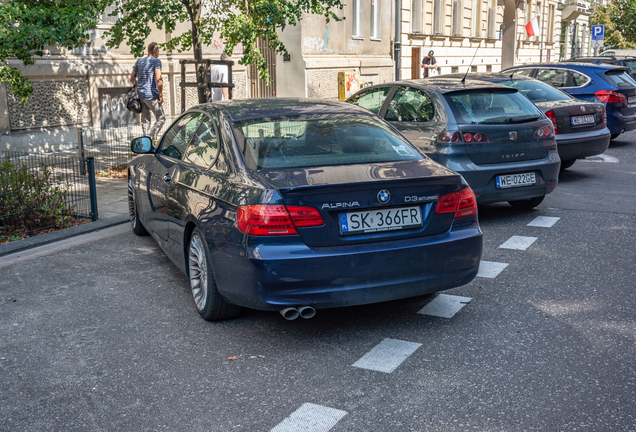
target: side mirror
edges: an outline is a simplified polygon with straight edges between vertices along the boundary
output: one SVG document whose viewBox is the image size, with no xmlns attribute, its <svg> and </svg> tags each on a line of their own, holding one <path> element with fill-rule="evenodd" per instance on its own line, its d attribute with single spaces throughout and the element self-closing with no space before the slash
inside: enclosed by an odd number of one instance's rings
<svg viewBox="0 0 636 432">
<path fill-rule="evenodd" d="M 131 140 L 131 151 L 138 154 L 143 154 L 154 153 L 155 149 L 152 145 L 152 141 L 150 137 L 145 136 L 141 137 L 135 138 Z"/>
</svg>

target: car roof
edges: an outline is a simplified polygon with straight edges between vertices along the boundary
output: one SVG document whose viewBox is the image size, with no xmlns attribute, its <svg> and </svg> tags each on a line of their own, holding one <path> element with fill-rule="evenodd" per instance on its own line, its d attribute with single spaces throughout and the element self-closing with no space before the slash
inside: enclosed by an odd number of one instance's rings
<svg viewBox="0 0 636 432">
<path fill-rule="evenodd" d="M 483 73 L 470 73 L 467 75 L 467 79 L 493 82 L 502 81 L 537 81 L 542 82 L 537 79 L 522 75 L 517 74 L 513 75 L 510 73 L 485 72 Z M 463 77 L 464 74 L 457 73 L 455 74 L 444 75 L 444 77 L 455 78 L 459 77 Z"/>
<path fill-rule="evenodd" d="M 373 88 L 398 85 L 411 86 L 421 86 L 431 88 L 441 94 L 455 92 L 465 90 L 492 89 L 512 90 L 509 87 L 494 83 L 484 83 L 484 81 L 467 79 L 462 84 L 462 79 L 458 77 L 449 77 L 443 76 L 440 77 L 402 81 L 390 82 L 373 86 Z"/>
<path fill-rule="evenodd" d="M 624 69 L 626 67 L 609 64 L 604 63 L 600 64 L 591 63 L 587 62 L 560 62 L 558 63 L 541 63 L 527 64 L 515 66 L 506 69 L 535 68 L 541 67 L 564 68 L 569 68 L 576 67 L 589 68 L 591 67 L 599 69 L 605 69 L 609 70 L 616 69 Z"/>
<path fill-rule="evenodd" d="M 191 108 L 211 112 L 220 109 L 233 121 L 270 117 L 308 115 L 333 114 L 358 114 L 371 116 L 375 115 L 366 109 L 344 102 L 320 99 L 296 98 L 258 98 L 254 99 L 235 99 L 198 105 Z"/>
</svg>

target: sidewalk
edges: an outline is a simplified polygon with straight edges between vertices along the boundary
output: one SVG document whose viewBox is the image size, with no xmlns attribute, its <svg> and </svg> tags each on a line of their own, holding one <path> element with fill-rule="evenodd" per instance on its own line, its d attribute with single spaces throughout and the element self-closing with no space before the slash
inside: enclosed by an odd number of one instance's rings
<svg viewBox="0 0 636 432">
<path fill-rule="evenodd" d="M 118 179 L 102 178 L 98 177 L 96 180 L 96 185 L 98 205 L 98 220 L 94 222 L 89 222 L 85 224 L 72 227 L 49 233 L 7 243 L 0 245 L 0 257 L 34 248 L 40 246 L 88 233 L 101 230 L 112 226 L 129 223 L 127 188 L 127 179 Z"/>
</svg>

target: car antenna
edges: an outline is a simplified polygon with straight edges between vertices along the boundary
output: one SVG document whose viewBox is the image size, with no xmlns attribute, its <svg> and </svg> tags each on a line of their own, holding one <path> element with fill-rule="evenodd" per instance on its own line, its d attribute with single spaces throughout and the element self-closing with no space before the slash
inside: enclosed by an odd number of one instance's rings
<svg viewBox="0 0 636 432">
<path fill-rule="evenodd" d="M 471 67 L 475 57 L 479 49 L 481 44 L 481 40 L 480 39 L 478 46 L 474 55 L 470 63 L 464 76 L 461 81 L 462 84 L 465 85 L 465 80 L 468 73 Z"/>
</svg>

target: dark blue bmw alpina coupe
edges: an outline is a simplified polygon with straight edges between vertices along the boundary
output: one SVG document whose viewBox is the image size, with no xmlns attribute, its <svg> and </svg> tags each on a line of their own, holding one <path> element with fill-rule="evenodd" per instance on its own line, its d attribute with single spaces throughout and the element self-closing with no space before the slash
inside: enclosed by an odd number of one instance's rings
<svg viewBox="0 0 636 432">
<path fill-rule="evenodd" d="M 476 276 L 482 251 L 482 233 L 478 223 L 475 196 L 460 175 L 426 158 L 389 124 L 367 110 L 346 103 L 292 99 L 254 99 L 207 104 L 192 108 L 175 121 L 154 148 L 149 137 L 134 138 L 130 148 L 139 155 L 128 166 L 130 216 L 133 231 L 139 235 L 150 233 L 170 259 L 189 277 L 194 302 L 200 315 L 208 321 L 236 316 L 242 307 L 280 312 L 286 319 L 311 318 L 317 309 L 366 304 L 418 296 L 466 284 Z"/>
</svg>

